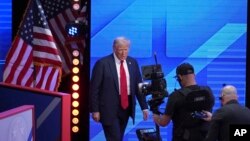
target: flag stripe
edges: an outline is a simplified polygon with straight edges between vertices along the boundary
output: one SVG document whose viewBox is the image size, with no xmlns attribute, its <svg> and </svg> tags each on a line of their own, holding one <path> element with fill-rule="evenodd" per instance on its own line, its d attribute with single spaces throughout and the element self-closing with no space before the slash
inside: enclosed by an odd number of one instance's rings
<svg viewBox="0 0 250 141">
<path fill-rule="evenodd" d="M 40 45 L 36 45 L 36 51 L 42 52 L 46 52 L 52 55 L 56 55 L 57 57 L 55 58 L 60 57 L 56 54 L 58 54 L 58 51 L 52 48 L 46 46 Z M 53 58 L 54 58 L 54 57 L 53 56 Z"/>
<path fill-rule="evenodd" d="M 61 76 L 61 71 L 57 69 L 55 74 L 52 79 L 55 80 L 56 80 L 56 84 L 57 84 L 61 82 L 61 78 L 57 76 Z"/>
<path fill-rule="evenodd" d="M 56 42 L 58 43 L 57 46 L 58 44 L 58 48 L 60 51 L 60 55 L 62 58 L 62 59 L 65 63 L 61 65 L 63 65 L 63 69 L 64 73 L 68 73 L 70 72 L 70 68 L 71 62 L 70 63 L 71 57 L 70 51 L 69 53 L 67 46 L 66 48 L 65 43 L 65 39 L 63 35 L 66 35 L 64 34 L 63 34 L 59 28 L 59 26 L 56 21 L 57 20 L 54 19 L 50 20 L 50 24 L 52 27 L 52 32 L 54 32 L 56 36 L 54 37 Z"/>
<path fill-rule="evenodd" d="M 15 60 L 14 57 L 17 57 L 12 55 L 16 52 L 14 51 L 18 51 L 19 52 L 21 48 L 18 48 L 19 40 L 20 40 L 19 37 L 16 37 L 13 42 L 12 45 L 13 43 L 13 48 L 10 49 L 7 55 L 6 59 L 6 63 L 14 61 L 13 60 L 13 58 L 15 62 L 16 58 Z"/>
<path fill-rule="evenodd" d="M 56 85 L 58 82 L 58 77 L 60 74 L 58 69 L 53 67 L 47 66 L 39 67 L 41 66 L 36 66 L 36 70 L 38 73 L 38 74 L 36 78 L 36 87 L 38 87 L 44 89 L 53 90 L 56 86 Z"/>
<path fill-rule="evenodd" d="M 54 61 L 50 59 L 45 58 L 41 58 L 38 56 L 39 57 L 35 56 L 32 58 L 37 61 L 35 62 L 42 62 L 45 66 L 46 64 L 46 62 L 50 62 L 50 65 L 53 64 L 52 66 L 60 66 L 61 65 L 60 62 Z M 47 53 L 44 53 L 40 52 L 39 55 L 45 54 Z"/>
<path fill-rule="evenodd" d="M 53 73 L 50 73 L 47 81 L 50 82 L 54 81 L 56 82 L 49 85 L 46 85 L 46 89 L 50 89 L 55 87 L 54 84 L 55 84 L 59 81 L 57 80 L 58 76 L 57 78 L 58 74 L 59 74 L 57 69 L 52 69 Z"/>
<path fill-rule="evenodd" d="M 64 73 L 69 73 L 70 71 L 69 69 L 71 57 L 70 58 L 71 54 L 67 51 L 67 47 L 63 44 L 65 43 L 62 44 L 60 40 L 60 39 L 57 38 L 58 36 L 53 37 L 55 38 L 55 40 L 58 44 L 57 43 L 58 47 L 59 51 L 60 49 L 59 53 L 61 57 L 61 59 L 62 59 L 64 63 L 62 64 L 64 69 L 63 68 Z M 63 39 L 65 42 L 64 37 L 60 37 L 63 36 L 59 34 L 63 34 L 56 28 L 52 29 L 54 28 L 51 29 L 56 32 L 54 33 L 58 35 L 59 35 L 60 38 L 64 38 Z"/>
<path fill-rule="evenodd" d="M 66 65 L 66 61 L 67 62 L 64 57 L 61 57 L 62 63 L 63 61 L 64 63 L 62 65 L 62 69 L 63 73 L 67 74 L 70 73 L 69 67 Z M 58 47 L 58 52 L 60 56 L 62 56 L 62 54 L 59 48 Z"/>
<path fill-rule="evenodd" d="M 43 37 L 46 37 L 47 40 L 50 39 L 50 41 L 54 41 L 51 31 L 48 29 L 43 28 L 36 26 L 33 27 L 33 32 L 38 34 L 39 35 L 40 34 L 41 35 L 45 34 L 49 36 L 45 36 Z M 41 36 L 39 37 L 41 38 L 44 36 Z"/>
<path fill-rule="evenodd" d="M 25 62 L 22 60 L 27 60 L 31 53 L 31 49 L 22 39 L 18 38 L 16 38 L 16 42 L 18 42 L 17 46 L 15 48 L 11 48 L 11 50 L 16 50 L 12 53 L 14 54 L 9 54 L 7 55 L 12 56 L 9 63 L 7 64 L 11 69 L 10 71 L 9 69 L 9 74 L 4 77 L 6 77 L 5 82 L 15 84 L 15 82 L 18 80 L 12 80 L 17 77 L 19 73 L 17 69 L 24 66 Z"/>
<path fill-rule="evenodd" d="M 58 54 L 56 46 L 54 42 L 54 40 L 52 36 L 51 37 L 51 32 L 47 30 L 42 31 L 42 29 L 38 27 L 34 27 L 33 30 L 38 32 L 34 32 L 34 38 L 32 43 L 34 44 L 34 49 L 33 53 L 34 57 L 34 61 L 37 62 L 42 63 L 55 65 L 60 66 L 61 64 L 61 60 L 59 55 Z M 42 39 L 40 38 L 41 36 L 42 38 Z M 42 46 L 44 47 L 41 47 Z"/>
<path fill-rule="evenodd" d="M 34 83 L 33 85 L 34 80 L 33 77 L 34 77 L 33 72 L 29 71 L 28 71 L 25 76 L 24 78 L 27 78 L 26 83 L 23 85 L 29 87 L 34 87 Z M 32 70 L 34 71 L 33 68 Z"/>
<path fill-rule="evenodd" d="M 12 84 L 16 84 L 20 85 L 22 83 L 23 79 L 18 79 L 22 74 L 21 75 L 22 70 L 26 71 L 25 70 L 30 68 L 25 68 L 26 64 L 30 58 L 31 61 L 32 59 L 32 50 L 31 46 L 27 45 L 27 48 L 22 49 L 19 55 L 20 60 L 21 58 L 21 62 L 23 61 L 26 63 L 21 63 L 21 65 L 19 64 L 18 66 L 18 62 L 17 60 L 15 65 L 13 65 L 14 67 L 12 70 L 14 71 L 15 69 L 14 76 L 11 82 Z M 25 45 L 26 47 L 26 44 Z M 18 68 L 15 68 L 16 67 Z"/>
<path fill-rule="evenodd" d="M 57 43 L 61 45 L 64 45 L 65 39 L 62 32 L 61 31 L 58 27 L 59 26 L 56 21 L 55 19 L 51 19 L 49 23 L 49 24 L 52 28 L 51 29 L 54 34 L 55 32 L 56 37 L 55 35 L 56 38 L 54 39 L 57 39 Z"/>
<path fill-rule="evenodd" d="M 37 38 L 36 37 L 33 41 L 34 46 L 35 45 L 42 46 L 55 50 L 52 52 L 55 54 L 57 54 L 56 50 L 56 46 L 54 42 L 52 42 L 45 40 Z"/>
<path fill-rule="evenodd" d="M 42 68 L 43 74 L 42 72 L 43 76 L 44 77 L 41 77 L 39 81 L 42 82 L 41 85 L 42 83 L 41 88 L 45 89 L 46 88 L 46 84 L 52 83 L 48 81 L 49 74 L 53 73 L 52 70 L 52 68 L 50 67 L 44 67 Z"/>
<path fill-rule="evenodd" d="M 26 53 L 24 56 L 26 56 L 26 54 L 29 56 L 26 63 L 24 65 L 21 71 L 20 70 L 20 74 L 17 78 L 17 84 L 20 85 L 27 86 L 26 84 L 29 79 L 33 80 L 33 75 L 32 77 L 33 71 L 33 66 L 32 59 L 32 55 L 31 53 L 27 53 L 27 50 Z"/>
<path fill-rule="evenodd" d="M 42 87 L 42 83 L 43 83 L 41 80 L 42 76 L 43 78 L 45 74 L 45 71 L 42 70 L 46 68 L 45 67 L 41 67 L 35 66 L 35 69 L 37 73 L 36 78 L 35 85 L 36 87 L 41 88 Z"/>
<path fill-rule="evenodd" d="M 33 75 L 34 69 L 32 61 L 29 63 L 31 63 L 29 67 L 27 62 L 27 66 L 24 67 L 26 68 L 22 70 L 23 72 L 20 73 L 24 75 L 19 75 L 21 76 L 20 77 L 22 76 L 22 78 L 18 78 L 20 80 L 22 80 L 20 85 L 25 86 L 31 87 L 31 84 L 34 84 L 32 83 L 34 79 L 33 78 L 34 76 Z M 25 72 L 25 70 L 26 70 L 28 71 Z"/>
</svg>

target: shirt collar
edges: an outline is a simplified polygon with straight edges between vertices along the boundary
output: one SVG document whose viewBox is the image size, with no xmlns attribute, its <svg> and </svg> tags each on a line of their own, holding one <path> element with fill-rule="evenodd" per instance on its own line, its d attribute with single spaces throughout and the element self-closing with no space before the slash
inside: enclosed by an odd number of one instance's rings
<svg viewBox="0 0 250 141">
<path fill-rule="evenodd" d="M 113 55 L 116 63 L 119 64 L 120 64 L 121 60 L 117 58 L 116 54 L 114 52 Z M 126 63 L 126 60 L 124 60 L 124 63 Z"/>
</svg>

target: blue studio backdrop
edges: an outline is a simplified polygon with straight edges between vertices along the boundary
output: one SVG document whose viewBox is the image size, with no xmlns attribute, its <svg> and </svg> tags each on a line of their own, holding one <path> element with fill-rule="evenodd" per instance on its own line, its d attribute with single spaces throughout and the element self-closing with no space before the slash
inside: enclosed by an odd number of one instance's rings
<svg viewBox="0 0 250 141">
<path fill-rule="evenodd" d="M 215 97 L 219 97 L 219 91 L 223 84 L 232 84 L 236 86 L 240 95 L 240 103 L 245 105 L 245 91 L 246 84 L 245 79 L 246 69 L 246 40 L 247 18 L 247 0 L 218 0 L 214 1 L 208 0 L 145 0 L 110 0 L 106 1 L 100 0 L 91 0 L 91 70 L 96 60 L 112 52 L 112 43 L 114 38 L 118 36 L 125 36 L 131 40 L 131 44 L 130 55 L 138 60 L 140 66 L 154 64 L 154 54 L 156 51 L 158 62 L 162 66 L 167 82 L 167 88 L 168 92 L 172 92 L 176 88 L 180 87 L 174 78 L 176 66 L 183 62 L 189 62 L 194 65 L 198 83 L 211 86 L 214 93 Z M 6 55 L 11 45 L 11 41 L 12 7 L 11 0 L 1 0 L 0 5 L 0 81 L 2 81 L 3 67 Z M 134 125 L 129 121 L 124 140 L 133 141 L 137 141 L 135 130 L 139 128 L 154 128 L 152 117 L 147 121 L 143 121 L 141 112 L 139 107 L 137 107 L 136 117 L 136 121 Z M 93 141 L 103 140 L 104 136 L 103 131 L 100 124 L 94 122 L 90 118 L 90 139 Z M 170 141 L 172 132 L 172 123 L 168 126 L 160 129 L 163 141 Z M 220 105 L 216 98 L 216 104 L 213 109 L 217 109 Z M 163 103 L 160 108 L 164 109 L 166 103 Z"/>
<path fill-rule="evenodd" d="M 138 61 L 140 66 L 155 64 L 154 53 L 157 54 L 158 63 L 161 64 L 167 81 L 167 89 L 170 93 L 176 88 L 180 87 L 174 78 L 176 66 L 184 62 L 188 62 L 194 65 L 198 83 L 204 85 L 209 85 L 212 89 L 216 98 L 214 110 L 218 108 L 220 104 L 217 98 L 220 90 L 223 84 L 232 84 L 236 86 L 240 95 L 240 103 L 245 105 L 245 94 L 246 54 L 247 0 L 218 0 L 214 1 L 208 0 L 145 0 L 110 0 L 106 1 L 98 0 L 91 0 L 91 71 L 94 64 L 99 58 L 112 53 L 112 43 L 114 38 L 118 36 L 125 36 L 131 40 L 131 47 L 129 55 L 135 57 Z M 136 115 L 136 121 L 134 125 L 129 121 L 124 140 L 127 141 L 137 141 L 136 133 L 136 129 L 143 128 L 155 128 L 152 117 L 147 121 L 143 121 L 141 111 L 138 105 Z M 90 139 L 93 141 L 103 140 L 104 134 L 101 125 L 90 119 Z M 160 128 L 161 134 L 163 141 L 170 141 L 172 137 L 172 122 L 169 126 Z M 166 104 L 167 98 L 160 107 L 163 111 Z"/>
<path fill-rule="evenodd" d="M 5 62 L 5 58 L 7 53 L 9 49 L 11 44 L 12 32 L 12 7 L 11 0 L 1 0 L 0 3 L 0 81 L 2 81 L 3 67 Z"/>
</svg>

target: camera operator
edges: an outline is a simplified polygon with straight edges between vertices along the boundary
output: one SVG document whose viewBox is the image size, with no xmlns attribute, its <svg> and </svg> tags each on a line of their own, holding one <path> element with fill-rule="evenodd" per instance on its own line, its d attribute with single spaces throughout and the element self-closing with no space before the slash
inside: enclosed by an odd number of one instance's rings
<svg viewBox="0 0 250 141">
<path fill-rule="evenodd" d="M 169 95 L 168 101 L 166 107 L 165 112 L 161 115 L 153 114 L 154 122 L 160 126 L 165 126 L 169 124 L 172 119 L 173 124 L 173 128 L 172 141 L 200 141 L 204 139 L 206 135 L 210 123 L 200 118 L 193 117 L 188 107 L 191 106 L 191 107 L 197 103 L 188 103 L 187 98 L 191 93 L 197 91 L 198 95 L 196 99 L 202 99 L 198 97 L 200 94 L 199 92 L 201 89 L 204 94 L 204 90 L 207 94 L 202 103 L 207 103 L 201 106 L 206 108 L 200 110 L 200 111 L 204 110 L 211 111 L 214 104 L 214 97 L 211 90 L 208 86 L 199 86 L 196 82 L 194 71 L 194 69 L 192 65 L 188 63 L 183 63 L 176 68 L 176 77 L 181 87 L 180 89 L 176 90 Z M 195 107 L 193 110 L 196 111 Z"/>
</svg>

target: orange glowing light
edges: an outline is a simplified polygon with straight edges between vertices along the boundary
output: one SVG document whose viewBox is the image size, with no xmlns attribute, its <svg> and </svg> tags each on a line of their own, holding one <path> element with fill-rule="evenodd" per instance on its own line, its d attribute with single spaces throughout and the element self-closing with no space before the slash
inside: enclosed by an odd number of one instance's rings
<svg viewBox="0 0 250 141">
<path fill-rule="evenodd" d="M 73 84 L 72 87 L 72 89 L 76 91 L 79 90 L 79 85 L 77 84 Z"/>
<path fill-rule="evenodd" d="M 75 118 L 72 119 L 72 123 L 77 124 L 79 123 L 79 119 L 75 117 Z"/>
<path fill-rule="evenodd" d="M 78 82 L 79 80 L 79 76 L 76 76 L 76 75 L 72 77 L 73 82 Z"/>
<path fill-rule="evenodd" d="M 79 102 L 77 101 L 73 101 L 72 104 L 72 106 L 76 108 L 77 107 L 79 106 Z"/>
<path fill-rule="evenodd" d="M 74 58 L 72 62 L 73 64 L 74 65 L 79 65 L 79 61 L 80 63 L 79 59 L 75 58 L 75 60 Z"/>
<path fill-rule="evenodd" d="M 72 94 L 72 98 L 77 99 L 79 98 L 79 93 L 75 92 Z"/>
<path fill-rule="evenodd" d="M 75 74 L 79 73 L 79 68 L 77 67 L 73 67 L 72 72 Z"/>
<path fill-rule="evenodd" d="M 76 133 L 79 131 L 79 127 L 77 126 L 73 126 L 72 129 L 73 132 Z"/>
<path fill-rule="evenodd" d="M 79 110 L 78 109 L 74 109 L 72 112 L 73 115 L 76 116 L 79 114 Z"/>
</svg>

